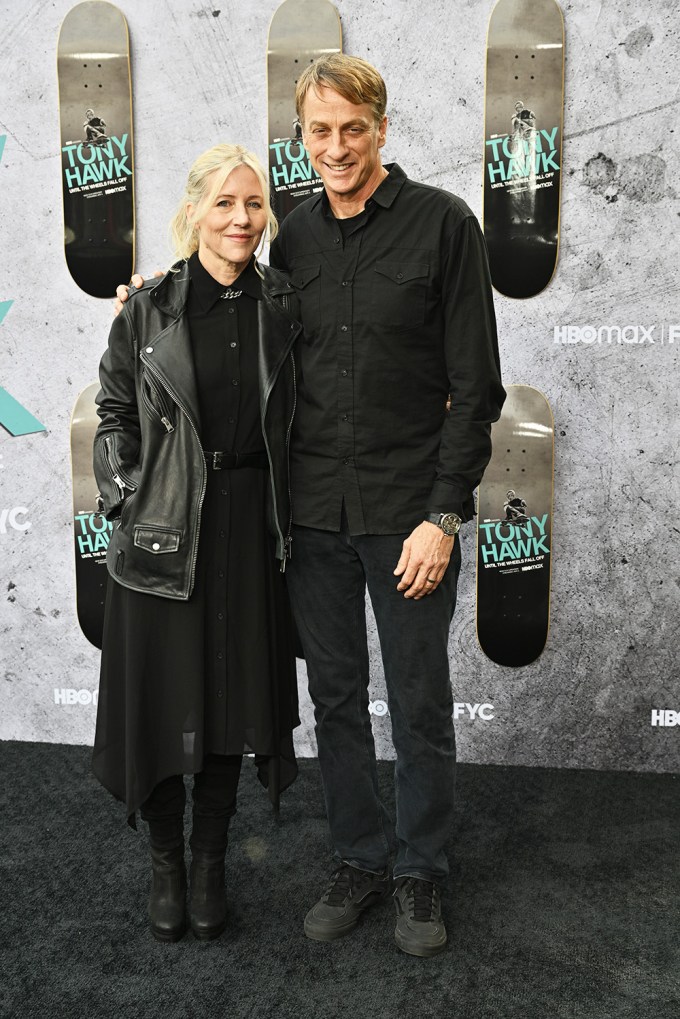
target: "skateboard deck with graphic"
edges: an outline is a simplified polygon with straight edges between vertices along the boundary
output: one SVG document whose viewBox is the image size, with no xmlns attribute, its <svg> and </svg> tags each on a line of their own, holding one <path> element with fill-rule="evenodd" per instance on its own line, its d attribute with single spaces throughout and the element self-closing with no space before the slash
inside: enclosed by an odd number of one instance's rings
<svg viewBox="0 0 680 1019">
<path fill-rule="evenodd" d="M 547 640 L 550 611 L 554 442 L 554 423 L 549 405 L 542 393 L 530 386 L 509 384 L 501 418 L 492 427 L 493 453 L 479 488 L 477 535 L 477 635 L 481 648 L 490 659 L 500 665 L 516 667 L 528 665 L 540 655 Z"/>
<path fill-rule="evenodd" d="M 106 590 L 108 579 L 106 554 L 113 526 L 97 509 L 98 488 L 93 471 L 93 440 L 99 420 L 96 411 L 95 398 L 100 388 L 99 383 L 93 383 L 82 392 L 76 401 L 71 420 L 71 449 L 77 616 L 83 634 L 96 647 L 101 648 Z"/>
<path fill-rule="evenodd" d="M 490 17 L 487 41 L 484 158 L 484 225 L 493 287 L 505 296 L 524 299 L 536 295 L 548 285 L 554 273 L 558 257 L 564 90 L 564 25 L 561 11 L 555 0 L 498 0 Z"/>
<path fill-rule="evenodd" d="M 131 88 L 128 32 L 125 18 L 115 6 L 103 0 L 87 0 L 73 8 L 63 21 L 59 36 L 57 61 L 59 92 L 65 257 L 70 274 L 80 288 L 94 297 L 113 297 L 117 283 L 130 278 L 134 264 L 134 193 Z"/>
<path fill-rule="evenodd" d="M 267 63 L 268 103 L 269 167 L 271 203 L 280 224 L 299 202 L 322 190 L 323 185 L 312 166 L 309 155 L 303 144 L 301 128 L 295 112 L 295 89 L 300 73 L 319 56 L 342 51 L 341 27 L 336 8 L 327 0 L 284 0 L 274 14 L 269 29 Z"/>
</svg>

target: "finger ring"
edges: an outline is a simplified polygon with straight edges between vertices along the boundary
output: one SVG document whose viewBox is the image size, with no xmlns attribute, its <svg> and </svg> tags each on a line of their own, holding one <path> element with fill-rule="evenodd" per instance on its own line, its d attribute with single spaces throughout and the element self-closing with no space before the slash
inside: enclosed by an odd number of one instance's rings
<svg viewBox="0 0 680 1019">
<path fill-rule="evenodd" d="M 432 584 L 436 583 L 436 580 L 431 578 L 426 578 L 426 582 L 430 584 Z"/>
</svg>

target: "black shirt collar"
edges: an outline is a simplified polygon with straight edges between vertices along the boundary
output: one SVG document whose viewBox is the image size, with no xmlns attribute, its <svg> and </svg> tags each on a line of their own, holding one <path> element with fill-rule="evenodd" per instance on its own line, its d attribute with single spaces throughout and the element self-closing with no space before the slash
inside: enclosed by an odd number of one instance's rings
<svg viewBox="0 0 680 1019">
<path fill-rule="evenodd" d="M 405 173 L 397 163 L 385 164 L 388 174 L 379 185 L 366 202 L 365 207 L 368 211 L 374 204 L 386 208 L 391 207 L 407 178 Z M 319 198 L 324 214 L 334 218 L 325 189 Z"/>
<path fill-rule="evenodd" d="M 258 301 L 261 297 L 261 280 L 255 269 L 255 260 L 251 259 L 248 265 L 229 288 L 219 282 L 205 269 L 198 256 L 198 252 L 194 252 L 188 260 L 188 265 L 192 288 L 196 301 L 203 312 L 207 313 L 228 289 L 239 290 Z"/>
</svg>

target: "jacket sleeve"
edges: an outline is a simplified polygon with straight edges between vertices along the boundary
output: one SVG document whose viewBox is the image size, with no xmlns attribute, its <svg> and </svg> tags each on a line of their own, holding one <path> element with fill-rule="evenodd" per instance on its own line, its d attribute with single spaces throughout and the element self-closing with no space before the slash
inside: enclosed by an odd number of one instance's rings
<svg viewBox="0 0 680 1019">
<path fill-rule="evenodd" d="M 478 221 L 470 214 L 459 224 L 449 239 L 443 261 L 442 294 L 445 354 L 450 394 L 450 408 L 446 415 L 442 431 L 436 477 L 427 506 L 429 512 L 456 512 L 465 522 L 474 516 L 473 491 L 480 481 L 491 455 L 491 423 L 499 418 L 505 395 L 501 379 L 496 323 L 485 242 Z"/>
<path fill-rule="evenodd" d="M 101 360 L 99 373 L 101 389 L 96 398 L 97 410 L 100 420 L 94 439 L 94 470 L 105 515 L 109 520 L 118 516 L 125 496 L 136 490 L 139 476 L 140 428 L 135 382 L 135 356 L 130 311 L 126 306 L 112 324 L 107 349 Z"/>
</svg>

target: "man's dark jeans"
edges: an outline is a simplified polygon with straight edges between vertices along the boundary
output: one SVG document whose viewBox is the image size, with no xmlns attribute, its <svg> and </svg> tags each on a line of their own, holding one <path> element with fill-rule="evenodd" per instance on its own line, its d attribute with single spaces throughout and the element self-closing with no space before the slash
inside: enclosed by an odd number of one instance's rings
<svg viewBox="0 0 680 1019">
<path fill-rule="evenodd" d="M 377 624 L 385 674 L 396 759 L 395 774 L 397 850 L 393 876 L 413 876 L 442 883 L 449 871 L 444 849 L 452 827 L 455 761 L 455 743 L 447 647 L 460 567 L 460 548 L 458 538 L 446 573 L 436 592 L 415 602 L 396 590 L 398 579 L 393 574 L 407 534 L 350 536 L 346 529 L 338 533 L 297 526 L 293 531 L 292 554 L 286 575 L 307 664 L 310 694 L 314 704 L 319 758 L 333 846 L 338 858 L 359 868 L 378 873 L 387 867 L 392 824 L 379 798 L 374 744 L 368 707 L 369 662 L 364 596 L 367 585 Z"/>
</svg>

